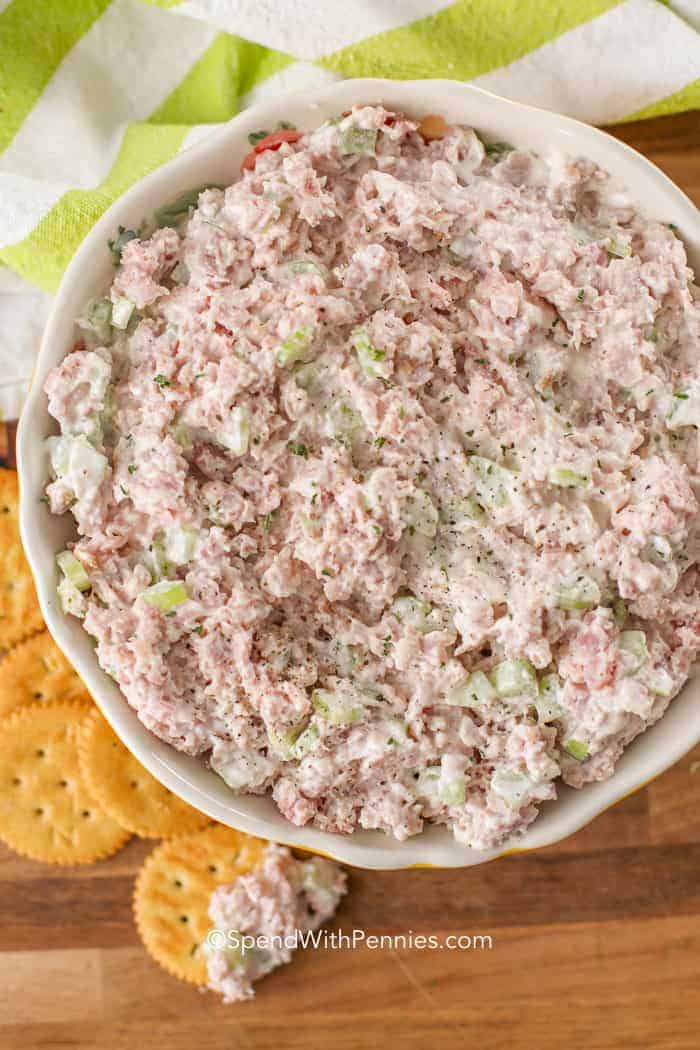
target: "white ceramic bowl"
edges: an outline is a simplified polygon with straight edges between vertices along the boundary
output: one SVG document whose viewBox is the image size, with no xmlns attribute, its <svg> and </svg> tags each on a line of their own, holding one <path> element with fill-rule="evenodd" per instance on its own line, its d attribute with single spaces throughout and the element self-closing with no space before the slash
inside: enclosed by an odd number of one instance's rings
<svg viewBox="0 0 700 1050">
<path fill-rule="evenodd" d="M 691 681 L 661 721 L 629 747 L 612 778 L 577 791 L 562 786 L 558 801 L 545 804 L 538 819 L 516 843 L 483 853 L 459 846 L 445 829 L 433 827 L 401 844 L 380 832 L 360 831 L 345 837 L 290 825 L 268 798 L 237 796 L 199 761 L 180 753 L 151 735 L 140 723 L 112 680 L 101 671 L 90 640 L 77 620 L 64 615 L 56 598 L 57 575 L 54 557 L 71 533 L 71 516 L 52 517 L 40 499 L 48 472 L 43 440 L 57 429 L 48 414 L 43 387 L 47 374 L 70 349 L 74 339 L 74 320 L 90 297 L 104 294 L 113 273 L 106 243 L 120 225 L 134 227 L 158 207 L 193 186 L 210 183 L 229 183 L 237 178 L 241 159 L 248 150 L 247 133 L 283 119 L 309 129 L 357 103 L 380 103 L 416 116 L 439 112 L 450 122 L 471 124 L 491 138 L 541 151 L 552 146 L 589 157 L 620 177 L 652 216 L 678 224 L 693 266 L 700 271 L 700 219 L 693 203 L 644 157 L 604 133 L 573 120 L 504 100 L 468 85 L 444 80 L 399 82 L 369 79 L 346 81 L 306 95 L 297 95 L 253 107 L 137 184 L 118 201 L 91 230 L 66 271 L 46 327 L 33 384 L 19 427 L 18 451 L 21 486 L 21 528 L 23 541 L 37 584 L 42 611 L 51 634 L 73 664 L 115 731 L 142 764 L 173 792 L 220 822 L 256 835 L 330 855 L 354 866 L 383 869 L 419 866 L 456 867 L 477 864 L 509 852 L 552 844 L 580 828 L 601 812 L 669 767 L 700 740 L 700 684 Z"/>
</svg>

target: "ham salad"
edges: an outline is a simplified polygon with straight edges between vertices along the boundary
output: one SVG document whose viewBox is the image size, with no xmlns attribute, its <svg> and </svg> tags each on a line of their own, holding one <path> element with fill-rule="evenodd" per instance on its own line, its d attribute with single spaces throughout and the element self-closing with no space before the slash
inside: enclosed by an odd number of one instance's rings
<svg viewBox="0 0 700 1050">
<path fill-rule="evenodd" d="M 87 305 L 76 347 L 49 376 L 45 389 L 61 434 L 50 439 L 49 509 L 74 516 L 78 538 L 58 555 L 61 600 L 95 640 L 97 657 L 149 730 L 182 752 L 199 756 L 237 793 L 269 794 L 288 821 L 339 833 L 376 828 L 403 840 L 430 822 L 447 826 L 464 846 L 489 849 L 525 829 L 562 780 L 575 787 L 610 776 L 626 744 L 659 718 L 686 680 L 700 640 L 697 557 L 700 300 L 677 229 L 645 215 L 618 182 L 587 159 L 529 153 L 432 116 L 420 122 L 378 107 L 358 107 L 310 132 L 262 129 L 232 186 L 193 188 L 138 230 L 120 229 L 110 245 L 117 269 L 107 297 Z"/>
<path fill-rule="evenodd" d="M 316 930 L 331 918 L 347 888 L 347 878 L 342 868 L 334 862 L 318 857 L 302 861 L 295 858 L 286 847 L 269 844 L 259 866 L 248 875 L 240 876 L 234 884 L 217 887 L 210 901 L 209 915 L 214 924 L 203 946 L 207 961 L 208 987 L 221 994 L 226 1004 L 251 998 L 254 994 L 253 983 L 279 966 L 291 961 L 294 949 L 314 942 L 305 936 Z"/>
</svg>

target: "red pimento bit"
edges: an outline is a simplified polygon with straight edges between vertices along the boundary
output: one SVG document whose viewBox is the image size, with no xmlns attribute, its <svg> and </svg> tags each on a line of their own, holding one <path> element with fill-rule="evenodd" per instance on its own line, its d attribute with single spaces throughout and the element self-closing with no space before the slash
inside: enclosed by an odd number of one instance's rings
<svg viewBox="0 0 700 1050">
<path fill-rule="evenodd" d="M 299 140 L 302 136 L 302 132 L 291 129 L 281 129 L 271 133 L 259 141 L 244 159 L 241 165 L 241 170 L 254 170 L 257 155 L 267 150 L 277 150 L 284 142 L 293 143 Z"/>
</svg>

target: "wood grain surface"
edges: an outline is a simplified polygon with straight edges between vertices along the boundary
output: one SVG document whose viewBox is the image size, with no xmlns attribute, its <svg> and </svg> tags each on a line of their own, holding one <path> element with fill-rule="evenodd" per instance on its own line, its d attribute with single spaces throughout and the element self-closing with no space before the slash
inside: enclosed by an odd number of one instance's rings
<svg viewBox="0 0 700 1050">
<path fill-rule="evenodd" d="M 131 917 L 132 878 L 153 844 L 134 840 L 116 857 L 87 868 L 50 868 L 19 858 L 0 846 L 0 1049 L 95 1048 L 102 1050 L 230 1050 L 363 1050 L 367 1048 L 461 1048 L 473 1043 L 481 1050 L 552 1050 L 580 1046 L 590 1050 L 698 1050 L 700 1038 L 700 748 L 656 781 L 598 818 L 593 824 L 556 846 L 463 871 L 351 872 L 351 892 L 339 911 L 333 928 L 370 934 L 480 934 L 492 937 L 492 948 L 465 950 L 374 949 L 308 950 L 260 984 L 256 1001 L 230 1007 L 169 977 L 152 962 L 141 947 Z M 613 132 L 649 156 L 700 203 L 700 114 L 688 114 L 614 128 Z"/>
</svg>

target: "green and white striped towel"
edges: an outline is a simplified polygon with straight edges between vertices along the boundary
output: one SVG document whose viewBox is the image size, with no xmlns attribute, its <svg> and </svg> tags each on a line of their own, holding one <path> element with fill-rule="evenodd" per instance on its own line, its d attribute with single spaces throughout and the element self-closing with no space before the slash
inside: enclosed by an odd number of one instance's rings
<svg viewBox="0 0 700 1050">
<path fill-rule="evenodd" d="M 471 81 L 514 99 L 531 102 L 598 123 L 700 107 L 700 0 L 417 0 L 49 0 L 0 0 L 0 265 L 0 330 L 0 416 L 17 414 L 46 308 L 46 294 L 55 289 L 70 257 L 93 223 L 131 184 L 255 100 L 351 76 L 446 77 Z M 34 286 L 18 283 L 17 274 Z"/>
</svg>

